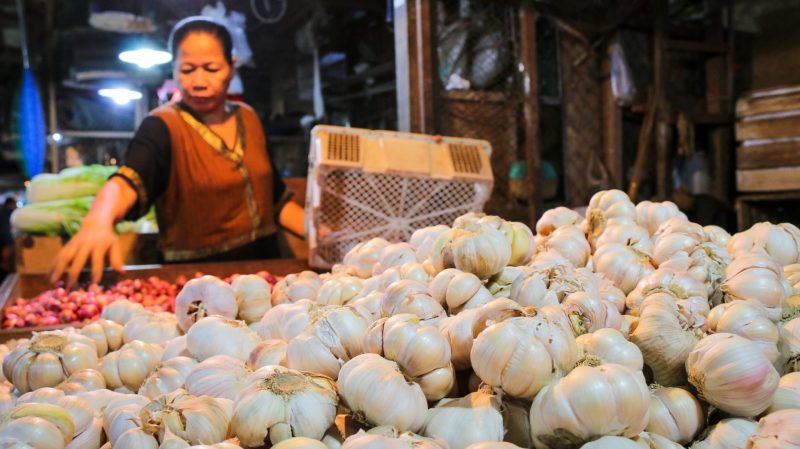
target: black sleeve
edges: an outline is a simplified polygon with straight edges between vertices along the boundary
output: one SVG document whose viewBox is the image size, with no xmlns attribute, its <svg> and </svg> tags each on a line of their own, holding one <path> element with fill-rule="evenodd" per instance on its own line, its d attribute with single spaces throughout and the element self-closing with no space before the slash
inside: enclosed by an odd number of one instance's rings
<svg viewBox="0 0 800 449">
<path fill-rule="evenodd" d="M 278 217 L 283 206 L 291 199 L 293 192 L 287 189 L 280 172 L 276 167 L 271 153 L 269 153 L 269 161 L 272 171 L 272 181 L 273 203 L 274 213 L 276 217 Z"/>
<path fill-rule="evenodd" d="M 157 197 L 161 195 L 166 188 L 169 178 L 171 159 L 171 141 L 168 128 L 163 120 L 154 116 L 148 116 L 141 123 L 128 147 L 125 158 L 125 162 L 113 176 L 118 176 L 125 180 L 136 190 L 138 198 L 137 206 L 132 209 L 126 218 L 135 219 L 145 215 Z"/>
</svg>

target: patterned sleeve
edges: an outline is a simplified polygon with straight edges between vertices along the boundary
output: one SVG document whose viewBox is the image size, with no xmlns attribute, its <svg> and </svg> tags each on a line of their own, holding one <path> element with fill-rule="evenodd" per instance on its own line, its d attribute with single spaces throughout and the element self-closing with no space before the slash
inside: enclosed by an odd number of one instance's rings
<svg viewBox="0 0 800 449">
<path fill-rule="evenodd" d="M 137 193 L 137 204 L 129 213 L 126 218 L 131 220 L 136 219 L 146 214 L 156 198 L 162 194 L 166 188 L 170 171 L 171 155 L 171 142 L 168 128 L 162 119 L 154 116 L 148 116 L 141 123 L 128 147 L 124 163 L 113 176 L 118 176 L 127 182 Z"/>
</svg>

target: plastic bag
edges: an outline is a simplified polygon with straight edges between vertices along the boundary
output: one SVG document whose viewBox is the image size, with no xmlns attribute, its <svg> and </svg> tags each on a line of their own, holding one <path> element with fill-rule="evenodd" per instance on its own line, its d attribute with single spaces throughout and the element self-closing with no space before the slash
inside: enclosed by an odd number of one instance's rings
<svg viewBox="0 0 800 449">
<path fill-rule="evenodd" d="M 617 103 L 621 106 L 629 106 L 633 104 L 635 100 L 637 92 L 630 68 L 623 47 L 620 42 L 617 40 L 610 44 L 611 76 L 611 83 L 612 91 Z"/>
<path fill-rule="evenodd" d="M 234 51 L 236 58 L 235 66 L 240 67 L 249 63 L 252 59 L 252 51 L 249 45 L 245 32 L 245 27 L 246 17 L 242 13 L 232 10 L 226 14 L 226 8 L 222 1 L 217 1 L 216 6 L 206 5 L 201 11 L 201 15 L 209 17 L 218 21 L 226 27 L 232 36 Z"/>
</svg>

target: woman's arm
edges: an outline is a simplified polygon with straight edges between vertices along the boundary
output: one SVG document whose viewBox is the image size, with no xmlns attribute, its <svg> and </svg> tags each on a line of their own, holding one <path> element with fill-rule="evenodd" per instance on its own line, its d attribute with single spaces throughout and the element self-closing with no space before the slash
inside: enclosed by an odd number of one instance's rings
<svg viewBox="0 0 800 449">
<path fill-rule="evenodd" d="M 282 208 L 279 215 L 279 222 L 282 227 L 297 235 L 302 237 L 305 236 L 305 211 L 299 204 L 291 200 L 289 200 Z"/>
<path fill-rule="evenodd" d="M 49 281 L 56 283 L 66 271 L 68 275 L 67 286 L 72 286 L 77 280 L 80 272 L 91 258 L 91 281 L 97 283 L 101 279 L 105 259 L 107 255 L 112 268 L 119 272 L 123 270 L 123 261 L 114 227 L 137 202 L 138 197 L 136 191 L 123 179 L 119 177 L 112 177 L 106 183 L 97 196 L 78 233 L 73 236 L 67 244 L 58 254 L 54 262 Z"/>
</svg>

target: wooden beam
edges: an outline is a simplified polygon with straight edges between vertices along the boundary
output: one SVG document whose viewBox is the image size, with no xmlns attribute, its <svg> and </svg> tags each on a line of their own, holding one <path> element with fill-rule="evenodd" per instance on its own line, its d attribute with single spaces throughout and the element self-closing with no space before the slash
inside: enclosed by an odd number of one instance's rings
<svg viewBox="0 0 800 449">
<path fill-rule="evenodd" d="M 624 181 L 623 156 L 622 112 L 614 96 L 611 83 L 611 66 L 608 51 L 606 51 L 602 61 L 601 71 L 602 75 L 601 97 L 603 116 L 603 152 L 605 164 L 609 172 L 611 182 L 614 188 L 621 189 Z"/>
<path fill-rule="evenodd" d="M 670 127 L 669 123 L 670 107 L 667 91 L 668 76 L 667 72 L 668 64 L 666 50 L 667 29 L 669 17 L 667 0 L 656 0 L 656 12 L 654 42 L 654 93 L 657 107 L 655 128 L 656 132 L 656 194 L 662 201 L 669 196 L 670 160 Z"/>
<path fill-rule="evenodd" d="M 748 192 L 765 192 L 795 190 L 800 190 L 800 167 L 783 167 L 781 168 L 742 170 L 736 170 L 737 182 L 737 187 L 739 191 Z"/>
<path fill-rule="evenodd" d="M 528 180 L 531 184 L 528 190 L 529 224 L 533 228 L 542 211 L 540 174 L 541 170 L 540 127 L 540 113 L 539 109 L 536 34 L 536 16 L 531 0 L 523 0 L 519 12 L 522 72 L 524 127 L 524 149 L 527 166 Z"/>
<path fill-rule="evenodd" d="M 789 142 L 777 142 L 767 143 L 760 145 L 741 145 L 737 150 L 737 169 L 772 168 L 784 166 L 800 166 L 800 141 L 791 141 Z"/>
<path fill-rule="evenodd" d="M 736 109 L 736 113 L 738 117 L 744 117 L 765 114 L 778 113 L 797 110 L 800 111 L 800 92 L 791 94 L 775 96 L 742 98 L 737 102 Z"/>
<path fill-rule="evenodd" d="M 800 137 L 800 115 L 781 118 L 761 120 L 745 121 L 740 121 L 736 126 L 736 136 L 737 140 L 746 140 L 767 139 L 793 137 Z"/>
</svg>

